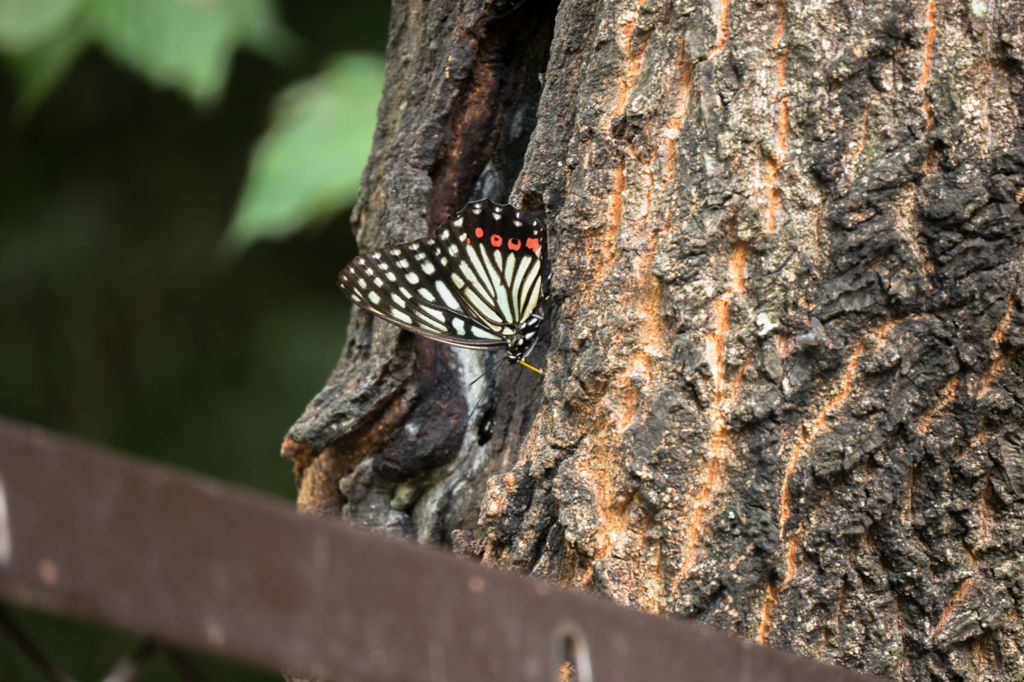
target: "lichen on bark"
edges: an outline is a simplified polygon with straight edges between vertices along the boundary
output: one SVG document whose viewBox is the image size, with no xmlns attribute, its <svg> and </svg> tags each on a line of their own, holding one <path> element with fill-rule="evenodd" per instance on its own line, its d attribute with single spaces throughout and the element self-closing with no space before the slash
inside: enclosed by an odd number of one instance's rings
<svg viewBox="0 0 1024 682">
<path fill-rule="evenodd" d="M 690 0 L 424 3 L 395 1 L 381 118 L 354 220 L 361 248 L 374 248 L 422 236 L 470 199 L 485 196 L 546 214 L 554 275 L 549 327 L 535 357 L 547 366 L 545 377 L 501 366 L 493 392 L 469 384 L 485 359 L 413 337 L 357 311 L 340 364 L 286 439 L 284 452 L 296 461 L 301 507 L 425 542 L 452 545 L 491 564 L 596 592 L 637 608 L 692 619 L 822 660 L 902 680 L 1024 678 L 1023 516 L 1024 308 L 1021 279 L 1024 178 L 1024 3 L 990 3 Z M 480 397 L 493 434 L 486 443 L 467 414 Z M 833 344 L 796 343 L 819 318 Z"/>
</svg>

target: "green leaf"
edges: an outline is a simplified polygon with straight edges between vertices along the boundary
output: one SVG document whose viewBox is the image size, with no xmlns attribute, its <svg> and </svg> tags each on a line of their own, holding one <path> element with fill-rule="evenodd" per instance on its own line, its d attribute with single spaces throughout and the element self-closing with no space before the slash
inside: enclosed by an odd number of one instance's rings
<svg viewBox="0 0 1024 682">
<path fill-rule="evenodd" d="M 0 0 L 0 51 L 17 54 L 29 51 L 52 39 L 55 34 L 63 30 L 74 19 L 84 0 Z"/>
<path fill-rule="evenodd" d="M 384 59 L 378 55 L 353 53 L 335 58 L 319 76 L 291 87 L 278 97 L 273 123 L 256 148 L 236 214 L 226 236 L 230 246 L 241 249 L 260 239 L 277 239 L 289 236 L 310 222 L 330 216 L 354 203 L 362 172 L 370 152 L 384 77 Z"/>
<path fill-rule="evenodd" d="M 234 51 L 245 45 L 269 55 L 284 50 L 291 37 L 277 21 L 270 0 L 210 0 L 201 2 L 194 0 L 90 0 L 90 22 L 96 37 L 112 56 L 156 83 L 180 90 L 200 104 L 208 104 L 218 97 L 226 84 Z"/>
<path fill-rule="evenodd" d="M 82 22 L 77 22 L 47 41 L 26 52 L 12 56 L 7 59 L 8 65 L 18 85 L 18 96 L 16 104 L 16 115 L 23 119 L 31 115 L 59 84 L 87 45 L 90 37 L 89 28 Z"/>
</svg>

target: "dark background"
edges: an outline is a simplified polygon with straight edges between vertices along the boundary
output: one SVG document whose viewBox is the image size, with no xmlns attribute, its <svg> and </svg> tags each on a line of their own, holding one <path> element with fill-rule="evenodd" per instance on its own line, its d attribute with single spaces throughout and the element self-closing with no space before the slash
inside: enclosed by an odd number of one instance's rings
<svg viewBox="0 0 1024 682">
<path fill-rule="evenodd" d="M 243 52 L 236 57 L 229 87 L 218 106 L 203 112 L 177 94 L 155 89 L 93 49 L 82 58 L 56 93 L 27 121 L 12 116 L 15 93 L 11 79 L 0 76 L 0 102 L 5 118 L 0 130 L 0 414 L 52 428 L 149 458 L 293 499 L 291 466 L 277 454 L 283 434 L 323 383 L 343 347 L 348 305 L 335 286 L 336 273 L 355 253 L 345 210 L 330 222 L 280 243 L 260 243 L 234 258 L 217 248 L 234 210 L 254 143 L 267 126 L 272 97 L 291 82 L 316 72 L 328 56 L 340 50 L 384 50 L 389 4 L 291 0 L 278 6 L 285 24 L 307 42 L 301 58 L 282 67 Z M 100 678 L 136 641 L 133 637 L 18 609 L 13 614 L 57 662 L 82 681 Z M 8 641 L 0 637 L 0 680 L 16 682 L 44 680 Z M 201 657 L 197 658 L 210 680 L 281 679 Z M 164 659 L 158 659 L 141 678 L 149 682 L 177 679 Z"/>
</svg>

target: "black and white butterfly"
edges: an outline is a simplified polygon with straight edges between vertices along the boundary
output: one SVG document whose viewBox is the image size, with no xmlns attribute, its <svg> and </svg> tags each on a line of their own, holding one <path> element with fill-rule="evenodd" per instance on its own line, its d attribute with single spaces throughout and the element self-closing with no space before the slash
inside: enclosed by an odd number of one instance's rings
<svg viewBox="0 0 1024 682">
<path fill-rule="evenodd" d="M 469 349 L 505 349 L 508 360 L 541 372 L 523 361 L 536 344 L 538 331 L 544 318 L 548 274 L 543 266 L 547 257 L 546 232 L 543 221 L 526 217 L 512 206 L 497 204 L 486 199 L 470 203 L 439 226 L 435 236 L 365 253 L 348 264 L 339 275 L 339 287 L 352 302 L 394 324 L 437 341 Z"/>
</svg>

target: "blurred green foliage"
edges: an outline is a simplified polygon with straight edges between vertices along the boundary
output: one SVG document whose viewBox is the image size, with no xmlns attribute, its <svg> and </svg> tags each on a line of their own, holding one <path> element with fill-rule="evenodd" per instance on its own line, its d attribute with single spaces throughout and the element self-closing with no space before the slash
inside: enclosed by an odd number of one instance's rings
<svg viewBox="0 0 1024 682">
<path fill-rule="evenodd" d="M 126 67 L 137 72 L 155 84 L 176 89 L 201 104 L 209 104 L 219 96 L 227 81 L 233 53 L 244 46 L 266 55 L 283 55 L 296 42 L 277 20 L 271 0 L 219 0 L 213 3 L 189 0 L 0 0 L 0 48 L 8 55 L 21 89 L 21 107 L 34 108 L 53 90 L 84 49 L 94 43 Z"/>
<path fill-rule="evenodd" d="M 11 79 L 0 79 L 0 106 L 9 123 L 0 130 L 0 414 L 40 424 L 137 454 L 290 497 L 294 494 L 290 465 L 277 455 L 282 435 L 325 380 L 343 346 L 349 307 L 334 285 L 337 272 L 355 253 L 346 215 L 369 150 L 381 85 L 388 4 L 293 0 L 276 7 L 268 0 L 0 0 L 0 57 Z M 136 641 L 133 637 L 20 609 L 16 615 L 55 659 L 82 681 L 99 678 Z M 0 637 L 0 681 L 42 682 L 43 678 Z M 247 681 L 281 679 L 212 660 L 200 659 L 210 680 Z M 165 662 L 148 667 L 142 682 L 176 679 Z M 223 248 L 229 224 L 236 253 L 226 258 Z M 295 232 L 307 224 L 327 228 Z"/>
<path fill-rule="evenodd" d="M 156 86 L 171 88 L 205 107 L 221 98 L 235 51 L 245 48 L 279 60 L 301 52 L 304 43 L 279 22 L 270 0 L 219 0 L 212 2 L 181 0 L 0 0 L 0 50 L 18 85 L 17 112 L 28 117 L 51 93 L 86 48 L 95 44 L 114 60 Z M 277 99 L 272 126 L 255 150 L 250 175 L 226 241 L 233 250 L 242 249 L 261 239 L 279 239 L 333 215 L 354 202 L 365 160 L 369 154 L 383 80 L 384 62 L 380 53 L 353 52 L 333 56 L 320 74 L 287 88 Z"/>
<path fill-rule="evenodd" d="M 45 42 L 67 28 L 82 7 L 82 0 L 0 0 L 0 49 L 7 53 L 22 53 L 28 51 Z"/>
<path fill-rule="evenodd" d="M 348 54 L 335 59 L 316 77 L 290 87 L 276 101 L 274 124 L 258 145 L 253 158 L 247 183 L 228 236 L 233 247 L 247 246 L 257 239 L 286 237 L 313 221 L 325 218 L 354 203 L 363 168 L 370 151 L 376 120 L 376 104 L 383 87 L 384 63 L 382 56 L 373 54 Z"/>
</svg>

